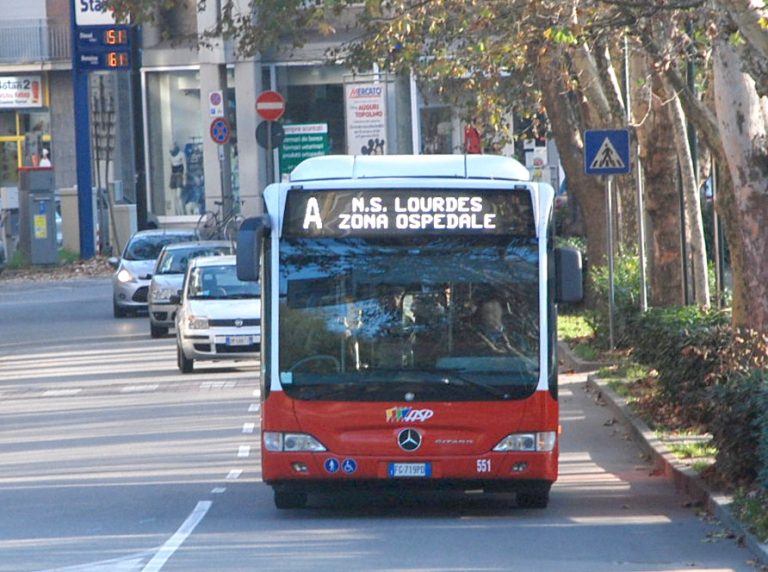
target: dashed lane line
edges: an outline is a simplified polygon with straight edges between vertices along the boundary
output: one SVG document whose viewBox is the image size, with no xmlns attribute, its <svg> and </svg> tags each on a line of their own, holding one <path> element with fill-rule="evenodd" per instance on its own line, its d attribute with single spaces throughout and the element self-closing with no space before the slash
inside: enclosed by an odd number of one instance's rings
<svg viewBox="0 0 768 572">
<path fill-rule="evenodd" d="M 66 389 L 53 389 L 45 391 L 42 394 L 43 397 L 63 397 L 76 395 L 82 392 L 82 388 L 68 388 Z"/>
<path fill-rule="evenodd" d="M 142 385 L 130 385 L 122 387 L 120 391 L 124 393 L 147 392 L 155 391 L 160 387 L 159 384 L 144 384 Z"/>
</svg>

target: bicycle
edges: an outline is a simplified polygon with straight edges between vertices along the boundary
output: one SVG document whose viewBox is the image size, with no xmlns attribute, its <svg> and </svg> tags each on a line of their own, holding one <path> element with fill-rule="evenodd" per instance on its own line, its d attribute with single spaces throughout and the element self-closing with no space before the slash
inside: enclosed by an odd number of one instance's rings
<svg viewBox="0 0 768 572">
<path fill-rule="evenodd" d="M 223 201 L 216 201 L 213 203 L 219 207 L 215 210 L 208 210 L 202 213 L 197 223 L 196 228 L 199 238 L 204 240 L 225 239 L 232 241 L 236 240 L 238 230 L 245 217 L 234 210 L 234 201 L 232 208 L 227 212 L 222 213 L 222 209 Z M 240 201 L 241 206 L 244 201 Z"/>
</svg>

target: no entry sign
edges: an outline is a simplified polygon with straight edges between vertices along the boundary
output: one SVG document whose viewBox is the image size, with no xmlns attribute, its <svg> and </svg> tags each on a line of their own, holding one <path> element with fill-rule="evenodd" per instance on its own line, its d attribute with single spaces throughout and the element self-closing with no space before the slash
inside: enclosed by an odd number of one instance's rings
<svg viewBox="0 0 768 572">
<path fill-rule="evenodd" d="M 282 117 L 285 111 L 285 100 L 281 94 L 275 91 L 265 91 L 258 96 L 256 102 L 256 111 L 262 118 L 268 121 L 276 121 Z"/>
</svg>

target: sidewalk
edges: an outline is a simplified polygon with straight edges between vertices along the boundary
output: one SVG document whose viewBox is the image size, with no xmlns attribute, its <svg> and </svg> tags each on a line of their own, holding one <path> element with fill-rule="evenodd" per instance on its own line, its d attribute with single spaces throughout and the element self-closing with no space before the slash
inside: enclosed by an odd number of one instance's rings
<svg viewBox="0 0 768 572">
<path fill-rule="evenodd" d="M 711 490 L 695 471 L 681 462 L 644 422 L 631 410 L 625 399 L 616 394 L 605 381 L 600 379 L 596 374 L 590 373 L 587 383 L 588 388 L 601 398 L 617 419 L 623 421 L 642 450 L 649 456 L 658 471 L 674 484 L 675 488 L 703 506 L 706 510 L 740 538 L 761 564 L 768 565 L 768 544 L 760 542 L 730 511 L 731 497 Z M 582 372 L 595 372 L 606 364 L 591 362 L 586 362 L 573 354 L 566 343 L 558 342 L 559 361 L 562 368 L 567 371 Z"/>
<path fill-rule="evenodd" d="M 0 270 L 0 282 L 51 281 L 57 281 L 87 278 L 102 278 L 111 276 L 115 270 L 108 263 L 108 259 L 104 257 L 96 257 L 89 260 L 78 260 L 70 263 L 44 266 L 31 266 L 18 269 L 5 268 Z"/>
</svg>

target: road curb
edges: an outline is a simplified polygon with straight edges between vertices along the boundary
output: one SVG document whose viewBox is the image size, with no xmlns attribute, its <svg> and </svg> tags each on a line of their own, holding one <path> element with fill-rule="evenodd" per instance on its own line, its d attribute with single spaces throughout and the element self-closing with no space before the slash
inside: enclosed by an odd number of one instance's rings
<svg viewBox="0 0 768 572">
<path fill-rule="evenodd" d="M 732 513 L 729 508 L 733 497 L 711 490 L 707 484 L 694 470 L 680 462 L 664 443 L 660 441 L 646 423 L 636 415 L 628 405 L 626 400 L 614 392 L 607 383 L 594 374 L 587 376 L 587 385 L 611 411 L 616 418 L 623 421 L 630 430 L 631 436 L 649 458 L 658 472 L 673 483 L 676 488 L 701 505 L 727 528 L 743 541 L 745 545 L 763 565 L 768 565 L 768 544 L 760 542 Z M 559 342 L 559 354 L 561 365 L 568 370 L 579 372 L 595 371 L 605 364 L 586 362 L 573 355 L 566 343 Z"/>
</svg>

